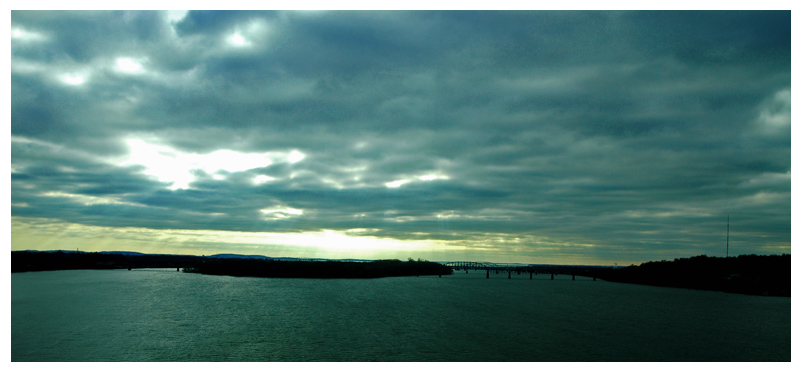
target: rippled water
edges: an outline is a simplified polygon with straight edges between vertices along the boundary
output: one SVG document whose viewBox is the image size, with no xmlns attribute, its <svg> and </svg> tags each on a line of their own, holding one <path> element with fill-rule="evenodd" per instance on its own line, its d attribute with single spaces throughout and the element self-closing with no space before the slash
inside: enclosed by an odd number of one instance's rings
<svg viewBox="0 0 802 372">
<path fill-rule="evenodd" d="M 485 280 L 485 272 L 457 273 L 451 276 L 346 280 L 242 278 L 183 273 L 170 270 L 77 271 L 11 273 L 11 361 L 554 361 L 791 361 L 791 298 L 761 297 L 593 281 L 589 278 L 558 276 L 553 281 L 544 275 L 534 277 L 500 274 Z"/>
</svg>

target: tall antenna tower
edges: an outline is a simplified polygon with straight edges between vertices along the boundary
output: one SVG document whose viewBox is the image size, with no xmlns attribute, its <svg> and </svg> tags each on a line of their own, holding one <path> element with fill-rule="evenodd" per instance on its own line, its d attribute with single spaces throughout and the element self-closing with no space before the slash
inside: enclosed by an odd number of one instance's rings
<svg viewBox="0 0 802 372">
<path fill-rule="evenodd" d="M 727 230 L 727 237 L 726 254 L 726 258 L 728 258 L 728 244 L 729 226 L 729 215 L 728 213 Z"/>
</svg>

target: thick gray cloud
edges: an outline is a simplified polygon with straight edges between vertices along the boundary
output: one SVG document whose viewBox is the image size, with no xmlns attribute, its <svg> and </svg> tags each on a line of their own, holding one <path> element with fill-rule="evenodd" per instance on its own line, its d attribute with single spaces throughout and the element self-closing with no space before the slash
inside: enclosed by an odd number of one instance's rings
<svg viewBox="0 0 802 372">
<path fill-rule="evenodd" d="M 40 219 L 107 227 L 246 232 L 297 232 L 331 230 L 406 241 L 432 240 L 474 250 L 469 257 L 502 257 L 531 262 L 558 256 L 573 262 L 633 262 L 698 254 L 722 255 L 727 215 L 732 219 L 731 245 L 736 253 L 789 253 L 791 235 L 790 12 L 462 12 L 238 12 L 190 12 L 179 18 L 165 12 L 11 12 L 11 218 Z"/>
</svg>

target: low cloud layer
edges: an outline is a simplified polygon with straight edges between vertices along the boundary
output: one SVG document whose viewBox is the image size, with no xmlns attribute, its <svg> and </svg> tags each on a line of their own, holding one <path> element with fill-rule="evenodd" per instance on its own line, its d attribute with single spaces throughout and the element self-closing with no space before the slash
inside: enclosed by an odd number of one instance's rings
<svg viewBox="0 0 802 372">
<path fill-rule="evenodd" d="M 103 235 L 140 229 L 166 240 L 165 232 L 196 237 L 167 247 L 175 251 L 203 245 L 197 252 L 230 251 L 293 254 L 293 238 L 318 234 L 393 243 L 394 251 L 438 259 L 483 259 L 512 262 L 636 262 L 701 254 L 724 256 L 727 219 L 729 215 L 731 254 L 791 253 L 791 12 L 290 12 L 70 12 L 11 12 L 11 191 L 12 249 L 38 249 L 32 238 L 53 226 L 83 226 L 87 251 Z M 334 253 L 297 243 L 299 256 L 377 256 L 370 248 Z M 236 234 L 274 234 L 248 242 L 247 251 L 236 245 Z M 210 231 L 230 239 L 209 238 Z"/>
</svg>

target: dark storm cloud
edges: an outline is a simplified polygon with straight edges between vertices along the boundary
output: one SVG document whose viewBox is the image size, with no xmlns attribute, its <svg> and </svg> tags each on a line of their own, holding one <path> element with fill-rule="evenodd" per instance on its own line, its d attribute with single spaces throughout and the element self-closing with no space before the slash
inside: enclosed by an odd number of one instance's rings
<svg viewBox="0 0 802 372">
<path fill-rule="evenodd" d="M 160 14 L 153 12 L 132 12 L 116 11 L 91 13 L 82 11 L 66 12 L 16 11 L 14 15 L 14 25 L 29 26 L 33 29 L 47 30 L 48 48 L 42 48 L 37 45 L 16 44 L 14 55 L 23 58 L 51 62 L 67 61 L 74 62 L 88 62 L 96 57 L 130 50 L 151 42 L 159 42 L 165 32 L 169 31 Z"/>
<path fill-rule="evenodd" d="M 244 231 L 298 231 L 366 229 L 362 234 L 403 239 L 490 239 L 498 234 L 564 242 L 573 255 L 582 251 L 601 260 L 667 258 L 690 254 L 717 254 L 727 214 L 733 217 L 734 241 L 748 252 L 790 252 L 790 12 L 207 12 L 190 12 L 178 21 L 161 12 L 16 12 L 12 12 L 11 104 L 12 216 L 45 217 L 91 225 Z M 171 173 L 192 172 L 189 189 L 170 188 L 172 180 L 155 177 L 145 160 L 128 158 L 131 138 L 161 146 L 162 164 L 198 154 L 197 162 L 216 162 L 209 155 L 218 150 L 275 155 L 273 161 L 248 168 L 181 169 Z M 301 161 L 281 160 L 293 151 L 306 155 Z M 536 258 L 538 247 L 534 242 L 523 249 Z"/>
</svg>

